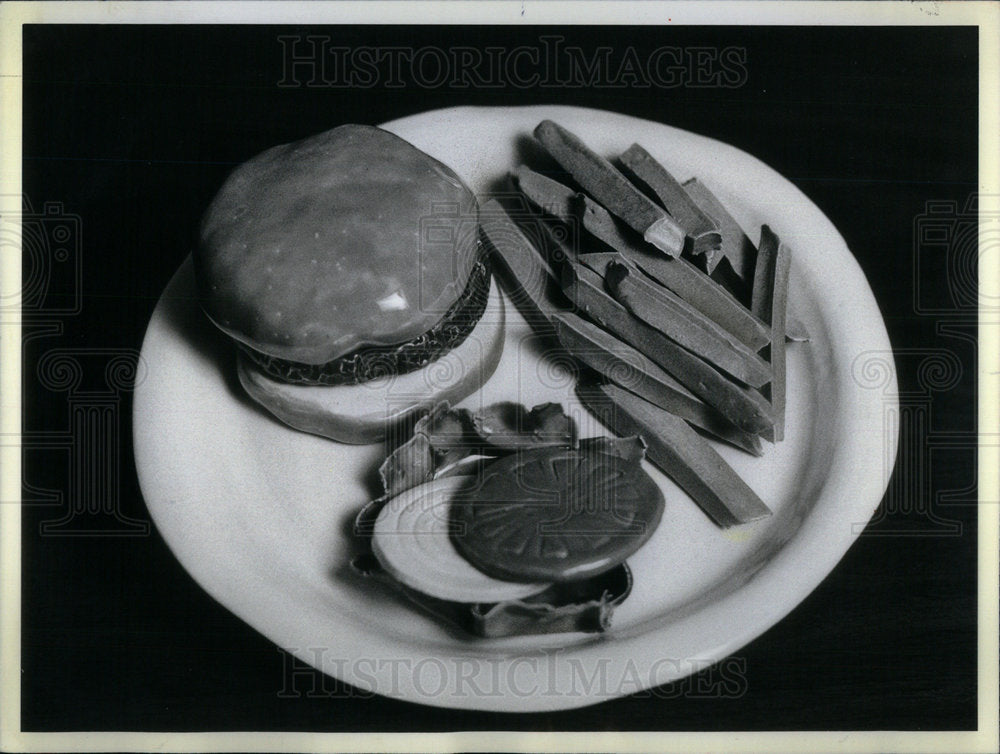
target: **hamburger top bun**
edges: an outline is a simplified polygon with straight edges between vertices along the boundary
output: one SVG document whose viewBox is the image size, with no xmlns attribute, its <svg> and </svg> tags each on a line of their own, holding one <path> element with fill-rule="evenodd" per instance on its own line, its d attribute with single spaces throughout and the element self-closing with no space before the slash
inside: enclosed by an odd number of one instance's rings
<svg viewBox="0 0 1000 754">
<path fill-rule="evenodd" d="M 233 338 L 264 354 L 310 364 L 323 364 L 366 345 L 391 345 L 413 339 L 436 324 L 465 288 L 478 255 L 476 202 L 473 194 L 452 170 L 397 136 L 372 126 L 346 125 L 303 140 L 270 149 L 238 167 L 222 186 L 203 218 L 194 262 L 202 306 L 213 322 Z"/>
</svg>

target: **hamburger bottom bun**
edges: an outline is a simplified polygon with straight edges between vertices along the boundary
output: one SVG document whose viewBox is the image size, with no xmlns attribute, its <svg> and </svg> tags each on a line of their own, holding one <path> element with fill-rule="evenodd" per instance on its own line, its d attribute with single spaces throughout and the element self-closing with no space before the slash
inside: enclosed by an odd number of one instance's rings
<svg viewBox="0 0 1000 754">
<path fill-rule="evenodd" d="M 238 360 L 238 373 L 241 384 L 251 397 L 283 422 L 296 429 L 350 444 L 364 444 L 380 441 L 396 426 L 409 420 L 414 414 L 428 410 L 442 400 L 456 403 L 474 392 L 490 378 L 499 363 L 504 341 L 504 304 L 496 284 L 491 280 L 488 301 L 482 317 L 464 341 L 455 348 L 418 370 L 404 374 L 381 377 L 360 384 L 334 386 L 290 384 L 276 380 L 263 372 L 241 350 Z"/>
</svg>

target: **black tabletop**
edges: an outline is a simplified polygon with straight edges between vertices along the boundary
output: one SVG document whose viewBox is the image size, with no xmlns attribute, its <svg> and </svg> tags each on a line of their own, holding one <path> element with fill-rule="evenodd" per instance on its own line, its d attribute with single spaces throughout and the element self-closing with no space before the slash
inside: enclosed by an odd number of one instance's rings
<svg viewBox="0 0 1000 754">
<path fill-rule="evenodd" d="M 972 28 L 350 26 L 346 27 L 30 26 L 24 29 L 24 475 L 21 723 L 24 730 L 201 730 L 434 731 L 463 729 L 548 730 L 937 730 L 976 727 L 976 222 L 978 95 L 977 32 Z M 374 123 L 453 104 L 501 106 L 545 103 L 598 107 L 656 120 L 730 143 L 766 162 L 799 187 L 836 225 L 870 281 L 894 349 L 901 409 L 885 418 L 900 430 L 900 450 L 883 505 L 834 571 L 788 617 L 723 662 L 675 684 L 576 711 L 515 715 L 448 711 L 367 695 L 309 671 L 203 593 L 172 555 L 145 510 L 132 459 L 130 371 L 156 300 L 189 249 L 200 215 L 230 169 L 265 148 L 348 122 Z"/>
</svg>

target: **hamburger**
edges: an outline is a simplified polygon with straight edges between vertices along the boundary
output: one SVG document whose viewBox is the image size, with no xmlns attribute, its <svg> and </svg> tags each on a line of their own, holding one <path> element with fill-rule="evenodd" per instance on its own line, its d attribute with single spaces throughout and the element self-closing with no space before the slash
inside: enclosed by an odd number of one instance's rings
<svg viewBox="0 0 1000 754">
<path fill-rule="evenodd" d="M 444 400 L 455 402 L 472 393 L 488 378 L 498 363 L 503 340 L 503 307 L 478 236 L 478 205 L 474 194 L 451 169 L 387 130 L 361 125 L 344 125 L 294 143 L 275 146 L 241 165 L 227 178 L 203 217 L 193 258 L 200 305 L 211 321 L 238 345 L 238 378 L 248 395 L 285 423 L 297 429 L 348 443 L 375 442 L 392 428 Z"/>
</svg>

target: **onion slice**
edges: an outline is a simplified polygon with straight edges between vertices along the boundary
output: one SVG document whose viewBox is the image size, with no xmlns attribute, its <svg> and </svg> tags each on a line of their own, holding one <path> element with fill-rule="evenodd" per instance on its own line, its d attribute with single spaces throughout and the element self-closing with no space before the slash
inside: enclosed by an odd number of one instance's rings
<svg viewBox="0 0 1000 754">
<path fill-rule="evenodd" d="M 478 570 L 457 552 L 450 538 L 452 497 L 470 481 L 468 476 L 455 476 L 432 481 L 407 490 L 386 502 L 376 519 L 372 541 L 372 550 L 383 568 L 400 583 L 424 594 L 444 600 L 468 603 L 491 603 L 525 598 L 548 589 L 549 583 L 525 583 L 495 579 Z"/>
</svg>

